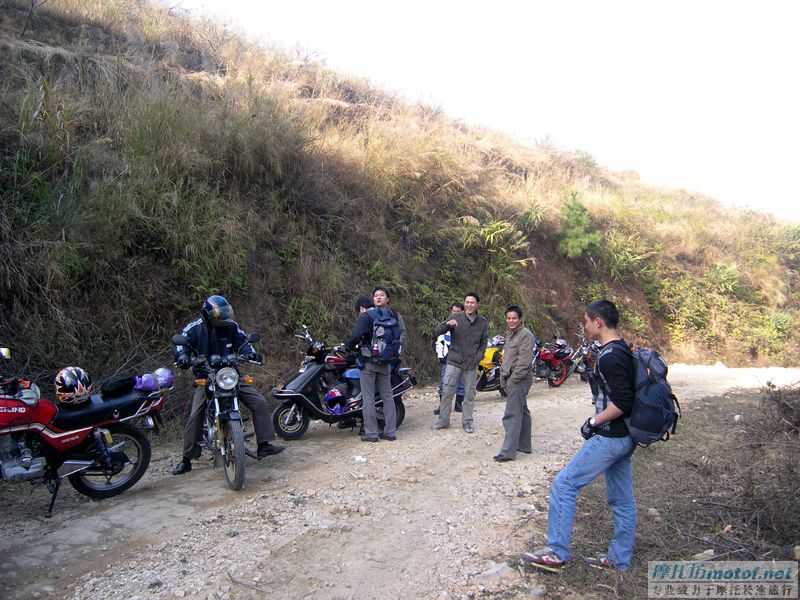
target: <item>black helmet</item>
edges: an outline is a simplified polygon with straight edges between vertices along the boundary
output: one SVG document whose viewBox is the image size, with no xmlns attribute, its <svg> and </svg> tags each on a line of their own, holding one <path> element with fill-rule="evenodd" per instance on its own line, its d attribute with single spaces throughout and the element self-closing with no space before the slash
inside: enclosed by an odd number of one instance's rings
<svg viewBox="0 0 800 600">
<path fill-rule="evenodd" d="M 207 298 L 204 303 L 202 312 L 205 320 L 212 325 L 218 325 L 232 320 L 234 312 L 232 307 L 228 301 L 223 297 L 218 295 L 212 295 Z"/>
</svg>

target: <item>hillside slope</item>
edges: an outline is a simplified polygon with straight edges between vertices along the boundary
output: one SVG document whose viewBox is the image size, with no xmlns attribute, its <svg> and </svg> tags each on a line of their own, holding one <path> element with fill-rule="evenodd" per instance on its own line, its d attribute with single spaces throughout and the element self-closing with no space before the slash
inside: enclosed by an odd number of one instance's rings
<svg viewBox="0 0 800 600">
<path fill-rule="evenodd" d="M 350 329 L 354 298 L 378 283 L 390 285 L 412 334 L 406 360 L 424 374 L 434 373 L 432 329 L 452 300 L 475 288 L 496 331 L 503 331 L 502 307 L 517 302 L 539 336 L 571 335 L 585 302 L 604 295 L 620 303 L 627 338 L 661 348 L 670 358 L 706 362 L 724 360 L 791 365 L 798 363 L 796 296 L 800 231 L 763 214 L 724 209 L 710 198 L 646 186 L 632 173 L 608 173 L 586 152 L 570 152 L 545 144 L 529 149 L 489 131 L 468 128 L 432 107 L 408 103 L 363 81 L 342 77 L 318 63 L 294 60 L 273 49 L 261 47 L 215 23 L 190 19 L 159 5 L 129 0 L 52 0 L 29 15 L 30 3 L 8 0 L 0 5 L 0 154 L 0 338 L 15 349 L 15 368 L 46 380 L 64 363 L 83 364 L 99 377 L 164 361 L 170 336 L 197 313 L 204 296 L 220 291 L 233 301 L 241 324 L 262 332 L 271 381 L 296 360 L 296 345 L 287 341 L 303 322 L 319 334 L 340 341 Z"/>
</svg>

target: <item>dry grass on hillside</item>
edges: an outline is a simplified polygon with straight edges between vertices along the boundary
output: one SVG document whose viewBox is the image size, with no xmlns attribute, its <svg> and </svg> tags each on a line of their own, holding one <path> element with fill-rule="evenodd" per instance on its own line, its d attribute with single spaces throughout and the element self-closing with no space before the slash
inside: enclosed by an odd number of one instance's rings
<svg viewBox="0 0 800 600">
<path fill-rule="evenodd" d="M 350 325 L 352 298 L 378 282 L 391 285 L 412 332 L 409 359 L 429 369 L 432 326 L 453 299 L 473 287 L 481 290 L 493 329 L 502 330 L 502 308 L 518 302 L 539 334 L 570 333 L 584 301 L 605 295 L 621 304 L 630 336 L 679 357 L 797 361 L 796 292 L 800 237 L 767 216 L 722 209 L 714 200 L 679 191 L 650 188 L 633 174 L 607 172 L 587 152 L 563 150 L 546 141 L 531 149 L 491 131 L 463 126 L 433 107 L 409 103 L 358 78 L 343 77 L 320 63 L 251 42 L 231 29 L 154 3 L 129 0 L 53 0 L 38 7 L 20 39 L 30 4 L 8 0 L 0 7 L 0 41 L 5 61 L 0 65 L 1 181 L 3 188 L 0 240 L 12 266 L 1 269 L 8 329 L 18 333 L 12 341 L 38 340 L 29 350 L 36 365 L 72 357 L 96 363 L 101 372 L 119 363 L 123 347 L 142 353 L 161 348 L 177 324 L 195 312 L 204 295 L 220 290 L 232 298 L 251 328 L 263 330 L 267 355 L 302 323 L 316 323 L 319 334 L 341 338 Z M 587 209 L 587 235 L 599 235 L 599 246 L 568 260 L 558 249 L 570 226 L 564 211 L 571 199 Z M 117 290 L 107 301 L 97 301 L 108 287 Z M 45 300 L 35 293 L 44 286 L 52 291 Z M 140 324 L 149 323 L 145 339 Z"/>
</svg>

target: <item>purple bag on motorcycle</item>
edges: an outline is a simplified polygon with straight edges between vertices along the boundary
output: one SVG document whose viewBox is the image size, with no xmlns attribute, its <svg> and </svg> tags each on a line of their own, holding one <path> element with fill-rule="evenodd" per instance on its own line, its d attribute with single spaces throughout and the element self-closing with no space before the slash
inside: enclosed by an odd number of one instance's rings
<svg viewBox="0 0 800 600">
<path fill-rule="evenodd" d="M 152 374 L 147 373 L 141 376 L 136 376 L 136 383 L 134 387 L 135 390 L 150 393 L 158 390 L 158 384 Z"/>
</svg>

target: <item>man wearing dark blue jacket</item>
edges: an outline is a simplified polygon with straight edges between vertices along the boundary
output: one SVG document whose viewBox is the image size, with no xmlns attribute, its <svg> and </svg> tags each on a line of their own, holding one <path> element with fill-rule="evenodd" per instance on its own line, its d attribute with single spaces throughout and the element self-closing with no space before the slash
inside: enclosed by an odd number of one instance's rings
<svg viewBox="0 0 800 600">
<path fill-rule="evenodd" d="M 202 316 L 185 326 L 181 334 L 190 340 L 188 346 L 176 346 L 173 352 L 176 363 L 182 369 L 190 368 L 192 355 L 202 355 L 209 357 L 214 354 L 225 356 L 229 354 L 242 354 L 260 362 L 261 358 L 248 341 L 248 337 L 233 319 L 233 308 L 223 296 L 213 295 L 206 299 L 202 311 Z M 240 381 L 239 386 L 239 399 L 251 411 L 258 445 L 257 454 L 258 458 L 280 453 L 285 447 L 269 443 L 275 436 L 266 402 L 264 398 L 254 386 Z M 172 474 L 178 475 L 191 471 L 191 460 L 199 457 L 201 449 L 198 443 L 202 436 L 203 414 L 206 404 L 206 394 L 204 386 L 198 386 L 194 395 L 189 419 L 186 425 L 184 436 L 183 459 L 174 467 Z M 207 374 L 199 367 L 194 370 L 196 377 L 203 377 Z"/>
<path fill-rule="evenodd" d="M 360 371 L 360 380 L 363 403 L 362 411 L 364 424 L 364 433 L 361 438 L 364 442 L 376 442 L 381 438 L 391 441 L 396 440 L 396 410 L 391 386 L 390 363 L 379 355 L 372 355 L 370 348 L 374 331 L 373 326 L 377 319 L 394 319 L 398 330 L 399 340 L 394 340 L 398 348 L 397 354 L 399 358 L 406 335 L 405 325 L 401 315 L 388 307 L 390 296 L 389 289 L 378 285 L 373 291 L 374 307 L 361 313 L 350 336 L 345 342 L 347 349 L 353 350 L 358 346 L 362 348 L 361 357 L 363 365 Z M 376 385 L 383 402 L 383 410 L 385 423 L 383 432 L 379 434 L 375 396 Z"/>
</svg>

